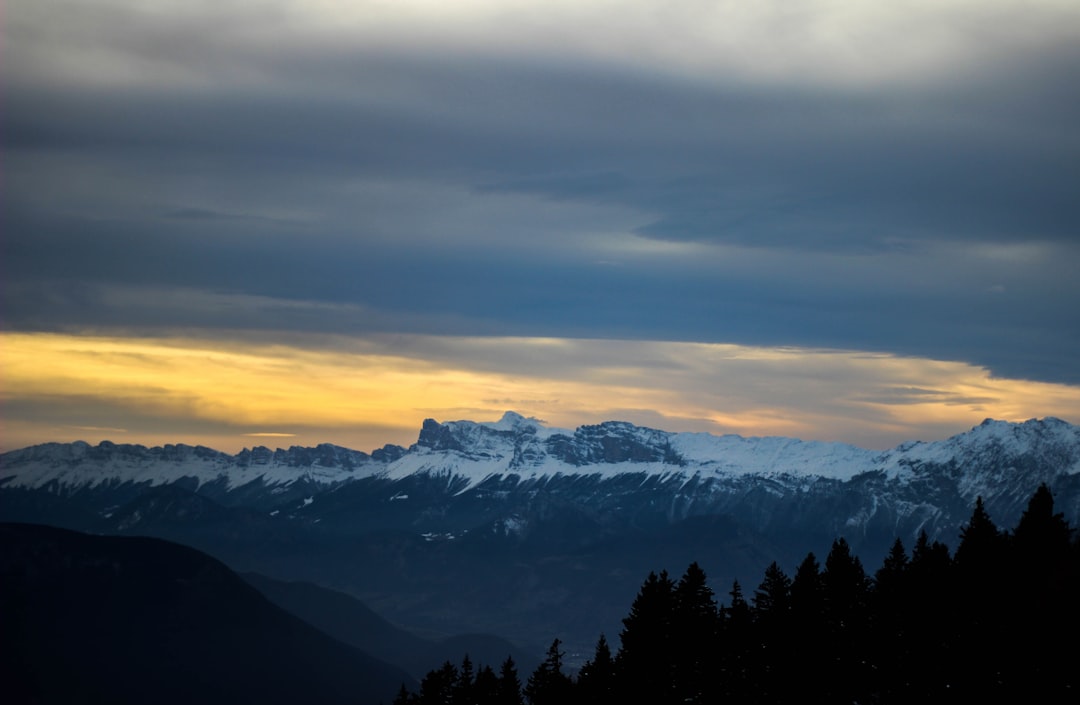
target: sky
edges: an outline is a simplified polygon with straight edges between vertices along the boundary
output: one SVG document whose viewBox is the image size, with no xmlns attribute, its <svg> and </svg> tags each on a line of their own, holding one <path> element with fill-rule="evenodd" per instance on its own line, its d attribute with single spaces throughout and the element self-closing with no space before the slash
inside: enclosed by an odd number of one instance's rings
<svg viewBox="0 0 1080 705">
<path fill-rule="evenodd" d="M 48 441 L 203 444 L 227 451 L 328 442 L 362 450 L 414 442 L 423 419 L 491 421 L 510 409 L 561 428 L 616 419 L 673 431 L 795 436 L 881 448 L 960 433 L 989 417 L 1016 421 L 1053 416 L 1080 423 L 1080 4 L 1072 0 L 786 1 L 614 1 L 11 0 L 0 18 L 0 207 L 0 451 Z"/>
</svg>

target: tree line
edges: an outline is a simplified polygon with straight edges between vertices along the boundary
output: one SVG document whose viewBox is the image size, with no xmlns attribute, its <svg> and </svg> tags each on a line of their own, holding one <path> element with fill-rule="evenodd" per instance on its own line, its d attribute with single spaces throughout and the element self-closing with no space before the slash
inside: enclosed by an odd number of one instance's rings
<svg viewBox="0 0 1080 705">
<path fill-rule="evenodd" d="M 1076 699 L 1080 691 L 1075 669 L 1076 639 L 1080 629 L 1080 543 L 1061 513 L 1055 513 L 1050 489 L 1042 484 L 1012 531 L 998 529 L 979 497 L 954 553 L 922 532 L 910 552 L 898 538 L 876 572 L 868 574 L 843 537 L 835 540 L 823 563 L 810 552 L 790 577 L 774 561 L 750 596 L 737 581 L 720 605 L 699 565 L 693 562 L 677 581 L 665 571 L 648 575 L 625 617 L 617 651 L 600 634 L 594 654 L 575 675 L 566 671 L 558 638 L 552 644 L 543 663 L 522 683 L 510 658 L 495 672 L 490 666 L 475 668 L 466 655 L 460 667 L 448 662 L 422 679 L 417 694 L 402 688 L 393 705 L 561 705 L 642 702 L 657 705 L 693 703 L 854 703 L 967 702 L 975 698 L 1015 701 Z"/>
</svg>

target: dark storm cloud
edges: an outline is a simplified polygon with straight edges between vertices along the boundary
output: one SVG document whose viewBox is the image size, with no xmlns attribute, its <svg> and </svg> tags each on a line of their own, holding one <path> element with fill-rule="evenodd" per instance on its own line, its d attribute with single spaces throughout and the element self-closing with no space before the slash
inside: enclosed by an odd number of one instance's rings
<svg viewBox="0 0 1080 705">
<path fill-rule="evenodd" d="M 272 81 L 170 86 L 104 85 L 82 88 L 14 80 L 5 90 L 5 325 L 12 329 L 189 328 L 617 337 L 865 349 L 975 362 L 1003 375 L 1080 383 L 1077 264 L 1080 234 L 1077 51 L 1052 46 L 1040 53 L 1004 57 L 963 73 L 900 85 L 779 85 L 671 80 L 662 74 L 564 62 L 313 49 L 265 56 L 260 68 Z M 191 51 L 178 41 L 167 46 L 182 64 Z"/>
</svg>

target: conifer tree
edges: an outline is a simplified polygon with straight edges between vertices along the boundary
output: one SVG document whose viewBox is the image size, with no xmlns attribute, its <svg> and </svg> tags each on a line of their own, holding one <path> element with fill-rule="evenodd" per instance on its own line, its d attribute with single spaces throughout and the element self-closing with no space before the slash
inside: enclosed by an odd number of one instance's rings
<svg viewBox="0 0 1080 705">
<path fill-rule="evenodd" d="M 827 699 L 837 701 L 862 701 L 869 676 L 868 669 L 873 665 L 867 663 L 863 643 L 866 633 L 868 581 L 860 560 L 853 555 L 846 540 L 842 537 L 835 540 L 825 562 L 825 567 L 821 574 L 826 625 L 822 645 L 830 659 L 823 676 Z"/>
<path fill-rule="evenodd" d="M 901 539 L 896 538 L 881 567 L 875 572 L 872 584 L 872 596 L 876 627 L 893 636 L 894 640 L 899 640 L 906 622 L 908 594 L 909 571 L 911 562 L 907 554 Z"/>
<path fill-rule="evenodd" d="M 1029 558 L 1033 561 L 1044 560 L 1055 563 L 1070 551 L 1071 531 L 1062 513 L 1054 513 L 1054 500 L 1049 487 L 1043 482 L 1030 500 L 1013 533 L 1013 541 L 1019 556 Z"/>
<path fill-rule="evenodd" d="M 484 665 L 477 672 L 473 687 L 473 702 L 468 705 L 494 705 L 498 702 L 499 680 L 493 669 L 488 665 Z"/>
<path fill-rule="evenodd" d="M 910 565 L 910 561 L 901 538 L 896 538 L 884 560 L 882 565 L 875 573 L 873 582 L 875 590 L 883 591 L 892 594 L 897 594 L 901 592 L 903 583 Z"/>
<path fill-rule="evenodd" d="M 497 694 L 493 705 L 523 705 L 522 686 L 513 657 L 507 656 L 501 667 L 498 681 Z"/>
<path fill-rule="evenodd" d="M 472 662 L 468 655 L 469 654 L 465 654 L 452 689 L 452 701 L 453 705 L 474 705 L 475 696 L 474 695 L 474 670 Z"/>
<path fill-rule="evenodd" d="M 615 702 L 615 662 L 605 635 L 601 634 L 596 645 L 594 656 L 583 665 L 579 672 L 576 685 L 579 696 L 578 700 L 583 703 L 602 705 Z"/>
<path fill-rule="evenodd" d="M 781 622 L 790 610 L 791 592 L 792 581 L 779 566 L 777 562 L 773 561 L 766 570 L 762 581 L 755 591 L 753 598 L 754 615 L 757 621 L 769 623 Z"/>
<path fill-rule="evenodd" d="M 784 698 L 796 698 L 796 684 L 819 678 L 826 656 L 821 643 L 824 630 L 823 599 L 823 590 L 819 563 L 814 553 L 810 551 L 797 568 L 791 584 L 791 612 L 790 649 L 802 657 L 791 662 L 791 675 L 787 683 L 777 684 L 785 687 Z"/>
<path fill-rule="evenodd" d="M 939 700 L 949 695 L 945 685 L 950 667 L 949 655 L 955 652 L 960 629 L 955 607 L 957 599 L 954 585 L 953 564 L 948 547 L 939 541 L 930 541 L 924 529 L 919 534 L 912 551 L 908 580 L 910 610 L 907 630 L 912 648 L 918 648 L 920 668 L 911 670 L 909 674 L 910 687 L 915 700 Z"/>
<path fill-rule="evenodd" d="M 660 704 L 671 701 L 674 684 L 674 664 L 672 644 L 672 619 L 675 603 L 674 584 L 665 570 L 658 574 L 651 572 L 640 589 L 627 617 L 623 619 L 623 628 L 620 634 L 620 647 L 616 656 L 616 667 L 619 679 L 621 699 L 639 697 L 645 701 Z"/>
<path fill-rule="evenodd" d="M 453 702 L 453 695 L 458 676 L 456 667 L 450 662 L 446 661 L 441 668 L 430 672 L 421 680 L 417 702 L 421 705 L 446 705 Z"/>
<path fill-rule="evenodd" d="M 402 683 L 399 690 L 392 703 L 392 705 L 412 705 L 417 702 L 417 698 L 407 689 L 404 683 Z"/>
<path fill-rule="evenodd" d="M 748 603 L 744 597 L 740 583 L 736 579 L 729 594 L 729 603 L 720 610 L 725 627 L 729 631 L 733 629 L 743 633 L 747 631 L 752 621 L 752 613 Z"/>
<path fill-rule="evenodd" d="M 719 689 L 722 697 L 738 701 L 747 698 L 752 687 L 751 675 L 754 668 L 749 659 L 753 646 L 752 632 L 753 618 L 751 609 L 743 594 L 740 583 L 735 580 L 729 593 L 729 602 L 720 608 L 720 637 L 718 645 L 719 681 L 716 685 Z"/>
<path fill-rule="evenodd" d="M 1026 685 L 1035 700 L 1058 701 L 1069 692 L 1051 683 L 1061 683 L 1062 674 L 1075 670 L 1075 665 L 1067 649 L 1062 649 L 1058 641 L 1062 635 L 1073 633 L 1080 624 L 1080 608 L 1076 597 L 1080 592 L 1080 569 L 1069 559 L 1075 556 L 1071 542 L 1072 531 L 1062 513 L 1055 513 L 1053 495 L 1045 482 L 1036 490 L 1010 537 L 1012 560 L 1010 598 L 1015 607 L 1006 614 L 1002 625 L 1005 638 L 1019 646 L 1003 677 L 1013 693 L 1020 694 Z"/>
<path fill-rule="evenodd" d="M 870 612 L 869 618 L 874 638 L 867 641 L 866 653 L 877 675 L 878 696 L 885 689 L 891 689 L 903 696 L 902 701 L 911 702 L 910 689 L 906 685 L 909 671 L 921 667 L 918 647 L 913 648 L 908 630 L 911 619 L 911 606 L 908 586 L 909 580 L 910 560 L 901 539 L 896 538 L 881 566 L 874 574 L 869 604 Z"/>
<path fill-rule="evenodd" d="M 850 547 L 846 540 L 842 537 L 835 540 L 825 562 L 825 568 L 821 575 L 823 592 L 827 615 L 839 627 L 843 627 L 843 621 L 852 617 L 864 606 L 868 587 L 866 575 L 860 560 L 851 553 Z"/>
<path fill-rule="evenodd" d="M 954 555 L 954 560 L 957 568 L 971 578 L 981 580 L 988 578 L 993 566 L 1000 565 L 1003 559 L 1004 536 L 991 519 L 986 510 L 981 496 L 978 496 L 970 521 L 961 528 L 960 541 Z"/>
<path fill-rule="evenodd" d="M 562 641 L 556 638 L 548 649 L 545 660 L 540 664 L 528 680 L 524 690 L 525 696 L 531 705 L 565 705 L 571 697 L 573 684 L 571 678 L 562 671 L 564 653 L 560 649 Z"/>
<path fill-rule="evenodd" d="M 798 620 L 804 624 L 814 622 L 822 613 L 822 594 L 823 590 L 820 572 L 820 567 L 815 555 L 811 551 L 798 566 L 792 582 L 791 591 L 791 606 L 794 614 Z"/>
<path fill-rule="evenodd" d="M 720 618 L 713 591 L 708 585 L 704 572 L 696 562 L 689 565 L 686 571 L 675 587 L 670 639 L 673 659 L 674 696 L 678 702 L 687 703 L 701 702 L 707 699 L 711 679 L 709 673 L 716 654 L 717 638 Z"/>
</svg>

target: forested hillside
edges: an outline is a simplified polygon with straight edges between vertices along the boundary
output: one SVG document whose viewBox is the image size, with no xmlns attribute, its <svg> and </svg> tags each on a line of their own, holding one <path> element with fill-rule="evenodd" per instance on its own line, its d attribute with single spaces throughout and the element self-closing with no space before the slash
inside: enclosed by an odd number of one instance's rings
<svg viewBox="0 0 1080 705">
<path fill-rule="evenodd" d="M 1056 513 L 1050 489 L 1041 486 L 1012 531 L 1000 531 L 978 499 L 954 552 L 923 534 L 909 551 L 899 539 L 878 569 L 869 574 L 844 538 L 835 539 L 823 562 L 810 552 L 790 576 L 774 562 L 752 592 L 735 582 L 721 605 L 695 562 L 677 580 L 664 571 L 648 575 L 624 620 L 616 651 L 601 634 L 593 657 L 574 675 L 565 670 L 559 639 L 554 639 L 545 661 L 522 683 L 510 659 L 497 668 L 473 664 L 466 655 L 459 667 L 449 663 L 424 677 L 417 694 L 402 689 L 395 704 L 462 703 L 495 705 L 640 702 L 659 704 L 721 702 L 756 703 L 856 702 L 860 703 L 971 702 L 982 696 L 1004 701 L 1060 702 L 1075 695 L 1079 684 L 1071 646 L 1080 626 L 1080 545 L 1062 514 Z"/>
</svg>

